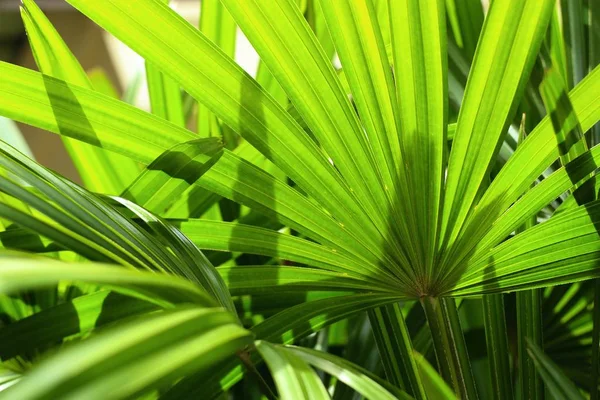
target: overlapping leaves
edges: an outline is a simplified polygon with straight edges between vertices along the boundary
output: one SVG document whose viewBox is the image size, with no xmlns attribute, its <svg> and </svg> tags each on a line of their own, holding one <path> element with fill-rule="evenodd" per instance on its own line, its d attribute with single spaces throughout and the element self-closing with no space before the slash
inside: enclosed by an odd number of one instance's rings
<svg viewBox="0 0 600 400">
<path fill-rule="evenodd" d="M 42 65 L 51 61 L 52 49 L 65 49 L 28 0 L 28 27 L 43 75 L 4 63 L 0 64 L 0 114 L 124 155 L 148 167 L 117 200 L 120 208 L 43 169 L 3 144 L 1 190 L 12 198 L 0 206 L 2 216 L 87 258 L 179 275 L 198 284 L 232 312 L 229 294 L 253 296 L 270 292 L 350 291 L 374 293 L 373 308 L 398 299 L 428 296 L 458 296 L 514 291 L 598 277 L 598 201 L 566 208 L 548 221 L 502 242 L 518 227 L 563 193 L 574 190 L 597 169 L 598 147 L 575 154 L 532 190 L 530 185 L 561 156 L 552 114 L 542 120 L 491 181 L 491 172 L 503 138 L 522 100 L 552 14 L 553 0 L 493 1 L 476 45 L 461 29 L 453 2 L 424 4 L 406 0 L 394 1 L 379 9 L 369 0 L 320 0 L 317 13 L 328 24 L 328 35 L 316 34 L 294 1 L 222 1 L 261 56 L 261 85 L 231 60 L 231 48 L 221 49 L 159 0 L 104 1 L 68 0 L 71 4 L 147 59 L 152 82 L 153 116 L 93 91 L 83 78 Z M 195 185 L 252 208 L 305 236 L 298 237 L 240 223 L 199 220 L 164 221 L 145 210 L 168 215 L 170 206 Z M 201 104 L 199 126 L 209 132 L 234 131 L 275 165 L 276 175 L 242 157 L 244 150 L 221 151 L 216 140 L 192 141 L 196 136 L 182 127 L 180 86 Z M 297 351 L 265 344 L 258 347 L 271 369 L 291 372 L 286 378 L 273 375 L 281 394 L 291 390 L 310 396 L 328 396 L 325 389 Z M 584 133 L 600 120 L 600 68 L 596 67 L 566 95 L 574 116 L 562 122 L 566 133 L 577 123 Z M 447 43 L 445 6 L 448 10 L 451 28 L 466 58 L 473 59 L 448 153 L 448 76 L 455 80 L 447 62 L 455 63 L 457 50 Z M 192 242 L 204 249 L 252 253 L 311 266 L 222 267 L 218 275 Z M 448 391 L 408 344 L 402 354 L 410 360 L 414 382 L 429 381 L 441 394 Z M 253 329 L 257 335 L 272 324 L 286 336 L 293 322 L 283 312 Z M 324 47 L 336 46 L 344 74 L 336 72 Z M 550 368 L 533 347 L 532 354 L 548 372 Z M 229 384 L 239 378 L 239 370 L 231 369 Z M 171 393 L 188 388 L 185 378 Z"/>
</svg>

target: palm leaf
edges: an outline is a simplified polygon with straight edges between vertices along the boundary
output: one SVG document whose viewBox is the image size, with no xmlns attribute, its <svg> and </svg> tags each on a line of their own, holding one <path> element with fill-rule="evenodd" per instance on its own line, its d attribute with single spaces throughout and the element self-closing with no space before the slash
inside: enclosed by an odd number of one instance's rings
<svg viewBox="0 0 600 400">
<path fill-rule="evenodd" d="M 370 242 L 369 236 L 361 233 L 372 224 L 358 211 L 347 187 L 343 184 L 323 153 L 280 106 L 238 66 L 213 45 L 209 40 L 193 29 L 165 5 L 158 1 L 114 2 L 104 3 L 100 8 L 98 3 L 76 0 L 69 2 L 128 44 L 147 59 L 153 62 L 165 72 L 174 75 L 186 91 L 204 104 L 230 127 L 247 139 L 253 146 L 266 155 L 303 189 L 312 196 L 327 206 L 328 210 L 336 210 L 338 218 L 349 228 L 354 226 L 355 234 Z M 142 23 L 149 15 L 158 16 L 164 20 L 149 24 Z M 159 26 L 170 26 L 170 32 L 159 31 Z M 172 70 L 174 65 L 186 66 L 186 70 Z M 365 222 L 359 230 L 356 217 Z M 194 63 L 183 61 L 183 53 Z M 230 99 L 227 103 L 215 99 Z M 161 40 L 147 40 L 150 36 Z"/>
<path fill-rule="evenodd" d="M 452 245 L 456 238 L 472 205 L 498 144 L 500 138 L 514 109 L 513 105 L 519 100 L 550 18 L 553 2 L 524 1 L 506 2 L 493 4 L 485 21 L 465 92 L 465 96 L 458 119 L 457 128 L 449 161 L 444 205 L 442 229 L 445 243 Z M 527 15 L 528 24 L 520 24 L 520 17 Z M 502 37 L 502 43 L 498 46 L 497 37 Z"/>
<path fill-rule="evenodd" d="M 93 283 L 103 285 L 123 294 L 133 296 L 159 305 L 163 307 L 180 303 L 192 303 L 207 307 L 214 306 L 216 302 L 202 290 L 181 278 L 169 277 L 162 274 L 143 273 L 138 271 L 130 271 L 114 266 L 89 264 L 85 263 L 64 263 L 44 258 L 25 257 L 19 254 L 13 255 L 9 254 L 2 254 L 1 282 L 0 293 L 8 294 L 31 289 L 50 287 L 62 281 Z"/>
<path fill-rule="evenodd" d="M 66 395 L 89 398 L 101 398 L 107 395 L 116 398 L 130 397 L 164 385 L 186 374 L 209 368 L 234 355 L 236 351 L 251 343 L 251 335 L 237 324 L 232 316 L 220 309 L 200 308 L 183 305 L 170 310 L 156 312 L 125 324 L 115 326 L 85 341 L 79 343 L 42 362 L 23 379 L 0 394 L 0 398 L 49 398 Z"/>
<path fill-rule="evenodd" d="M 582 399 L 584 398 L 571 381 L 569 381 L 555 364 L 534 344 L 528 342 L 528 347 L 527 351 L 534 361 L 537 369 L 550 393 L 556 398 Z"/>
<path fill-rule="evenodd" d="M 277 387 L 280 398 L 284 400 L 299 399 L 328 399 L 330 398 L 326 389 L 316 373 L 310 367 L 305 361 L 294 354 L 259 340 L 256 345 L 258 351 L 270 369 Z"/>
<path fill-rule="evenodd" d="M 2 62 L 0 66 L 0 91 L 1 95 L 0 110 L 4 116 L 53 132 L 80 140 L 111 151 L 117 152 L 142 163 L 149 163 L 166 150 L 176 144 L 194 139 L 192 133 L 110 97 L 33 71 Z"/>
<path fill-rule="evenodd" d="M 40 72 L 86 88 L 93 89 L 91 82 L 77 60 L 68 48 L 58 33 L 33 0 L 24 0 L 21 13 L 33 54 Z M 105 193 L 116 194 L 126 186 L 139 171 L 137 164 L 133 161 L 125 157 L 107 152 L 101 149 L 72 139 L 67 137 L 63 137 L 63 142 L 81 177 L 87 188 L 93 191 Z"/>
<path fill-rule="evenodd" d="M 411 398 L 410 396 L 394 387 L 388 383 L 383 382 L 372 374 L 365 370 L 341 358 L 322 352 L 306 348 L 291 346 L 284 346 L 284 351 L 290 353 L 317 368 L 321 369 L 340 380 L 340 381 L 354 389 L 359 393 L 367 398 L 388 399 L 396 399 Z"/>
</svg>

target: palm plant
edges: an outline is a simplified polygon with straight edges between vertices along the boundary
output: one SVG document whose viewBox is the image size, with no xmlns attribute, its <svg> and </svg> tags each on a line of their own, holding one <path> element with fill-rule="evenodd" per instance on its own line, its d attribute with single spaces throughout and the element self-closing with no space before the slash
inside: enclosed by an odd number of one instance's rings
<svg viewBox="0 0 600 400">
<path fill-rule="evenodd" d="M 194 28 L 160 0 L 66 0 L 73 6 L 145 58 L 152 115 L 111 96 L 101 75 L 88 76 L 33 0 L 23 0 L 22 16 L 40 73 L 0 62 L 0 115 L 62 135 L 85 186 L 81 187 L 45 168 L 4 142 L 0 142 L 1 241 L 5 249 L 0 266 L 2 389 L 0 398 L 212 398 L 229 390 L 232 396 L 298 398 L 496 398 L 543 398 L 545 387 L 555 398 L 598 397 L 599 311 L 588 304 L 600 300 L 598 259 L 600 210 L 594 176 L 599 160 L 600 85 L 598 3 L 564 1 L 560 10 L 552 0 L 494 0 L 485 16 L 480 1 L 346 0 L 202 0 L 201 29 Z M 261 57 L 256 78 L 249 76 L 232 59 L 238 25 Z M 463 330 L 487 343 L 481 358 Z M 484 377 L 470 366 L 483 358 L 490 373 Z M 186 129 L 194 109 L 198 127 Z M 336 53 L 342 68 L 333 66 Z"/>
</svg>

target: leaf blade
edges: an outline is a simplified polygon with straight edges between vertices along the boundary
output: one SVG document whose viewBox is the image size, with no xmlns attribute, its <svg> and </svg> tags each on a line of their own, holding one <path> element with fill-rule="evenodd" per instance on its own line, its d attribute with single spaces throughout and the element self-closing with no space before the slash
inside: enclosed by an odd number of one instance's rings
<svg viewBox="0 0 600 400">
<path fill-rule="evenodd" d="M 251 334 L 237 324 L 232 316 L 220 309 L 206 309 L 195 307 L 181 306 L 171 310 L 146 315 L 144 319 L 116 326 L 90 339 L 81 342 L 50 357 L 19 382 L 0 394 L 0 398 L 19 398 L 28 399 L 69 395 L 82 398 L 98 398 L 105 395 L 118 398 L 132 396 L 173 381 L 185 374 L 208 368 L 233 356 L 235 352 L 252 341 Z M 137 375 L 137 379 L 130 378 Z"/>
<path fill-rule="evenodd" d="M 8 118 L 83 141 L 124 155 L 137 161 L 148 164 L 164 151 L 178 143 L 194 139 L 194 135 L 190 132 L 108 96 L 20 67 L 0 61 L 0 113 Z"/>
<path fill-rule="evenodd" d="M 515 99 L 520 98 L 551 15 L 553 1 L 545 1 L 540 4 L 536 1 L 509 1 L 493 4 L 484 23 L 483 32 L 476 51 L 457 125 L 457 130 L 450 155 L 442 224 L 444 242 L 450 245 L 454 242 L 473 204 L 476 194 L 487 170 L 501 134 L 505 131 L 508 117 L 514 112 Z M 497 45 L 498 37 L 502 37 L 501 45 Z M 524 15 L 528 15 L 526 21 L 521 19 Z"/>
<path fill-rule="evenodd" d="M 534 360 L 536 368 L 550 392 L 557 398 L 582 399 L 584 398 L 579 391 L 574 385 L 550 359 L 547 355 L 546 355 L 534 344 L 528 341 L 527 346 L 527 350 L 530 356 Z"/>
<path fill-rule="evenodd" d="M 366 370 L 339 357 L 329 354 L 325 352 L 312 349 L 289 345 L 284 347 L 286 351 L 290 352 L 315 367 L 323 370 L 351 387 L 366 398 L 379 399 L 405 399 L 412 398 L 405 393 L 399 390 L 388 383 L 377 378 Z"/>
<path fill-rule="evenodd" d="M 310 368 L 308 364 L 302 359 L 283 349 L 263 341 L 256 341 L 256 348 L 268 366 L 275 381 L 280 396 L 283 400 L 302 399 L 330 399 L 328 393 L 316 372 Z"/>
<path fill-rule="evenodd" d="M 409 230 L 418 232 L 417 259 L 421 265 L 415 266 L 425 276 L 432 276 L 438 246 L 443 182 L 446 159 L 448 105 L 446 32 L 444 5 L 440 0 L 428 3 L 404 1 L 389 1 L 390 19 L 397 105 L 397 119 L 402 140 L 399 144 L 401 146 L 405 165 L 410 165 L 411 169 L 406 169 L 407 198 L 412 197 L 408 210 L 404 210 L 404 215 L 414 215 L 413 228 Z M 398 24 L 393 21 L 406 21 L 406 24 Z"/>
<path fill-rule="evenodd" d="M 91 82 L 81 66 L 53 26 L 33 0 L 24 0 L 21 9 L 21 13 L 33 54 L 40 71 L 56 78 L 62 79 L 80 86 L 93 89 Z M 88 189 L 97 192 L 116 194 L 137 175 L 139 168 L 135 162 L 125 157 L 107 152 L 101 149 L 63 136 L 63 142 L 81 177 Z"/>
<path fill-rule="evenodd" d="M 320 202 L 347 226 L 353 228 L 355 234 L 371 241 L 379 235 L 371 229 L 372 225 L 356 204 L 348 188 L 323 153 L 281 106 L 236 64 L 205 37 L 159 0 L 133 0 L 125 3 L 111 0 L 101 4 L 87 0 L 68 0 L 71 4 L 129 45 L 148 60 L 153 62 L 165 72 L 176 78 L 185 90 L 198 100 L 202 102 L 228 126 L 240 134 L 262 153 L 268 157 L 303 189 Z M 165 34 L 161 27 L 169 26 L 169 33 Z M 360 228 L 357 223 L 357 218 L 365 223 Z M 364 235 L 364 231 L 371 231 L 372 235 Z"/>
</svg>

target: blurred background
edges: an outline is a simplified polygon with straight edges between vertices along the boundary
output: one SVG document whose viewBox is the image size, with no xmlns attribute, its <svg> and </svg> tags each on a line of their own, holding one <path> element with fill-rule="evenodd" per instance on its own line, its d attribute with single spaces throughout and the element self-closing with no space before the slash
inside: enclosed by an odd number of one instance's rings
<svg viewBox="0 0 600 400">
<path fill-rule="evenodd" d="M 144 60 L 126 46 L 93 23 L 63 0 L 35 0 L 48 17 L 86 71 L 104 73 L 121 96 L 127 96 L 133 104 L 142 109 L 149 111 L 149 101 L 146 83 Z M 37 70 L 26 36 L 20 14 L 20 0 L 0 0 L 0 60 Z M 19 124 L 20 129 L 37 161 L 76 182 L 82 183 L 65 149 L 59 136 L 25 125 Z M 238 28 L 236 43 L 236 62 L 254 77 L 258 64 L 258 55 Z M 170 0 L 170 7 L 196 27 L 199 22 L 201 0 Z"/>
</svg>

